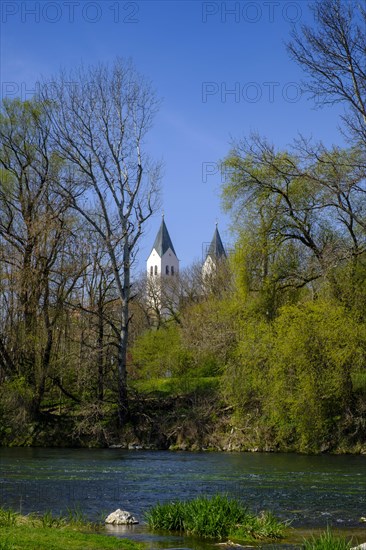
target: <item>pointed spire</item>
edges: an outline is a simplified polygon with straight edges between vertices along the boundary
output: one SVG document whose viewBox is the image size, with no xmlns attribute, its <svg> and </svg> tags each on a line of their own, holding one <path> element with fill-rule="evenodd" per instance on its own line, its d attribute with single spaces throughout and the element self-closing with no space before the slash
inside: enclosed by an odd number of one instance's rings
<svg viewBox="0 0 366 550">
<path fill-rule="evenodd" d="M 172 251 L 176 255 L 171 239 L 164 220 L 164 212 L 162 215 L 162 220 L 161 225 L 157 234 L 153 247 L 156 250 L 161 258 L 170 247 Z"/>
<path fill-rule="evenodd" d="M 219 259 L 227 256 L 218 229 L 218 223 L 216 220 L 216 226 L 214 234 L 211 242 L 207 252 L 207 257 L 210 256 L 214 259 Z"/>
</svg>

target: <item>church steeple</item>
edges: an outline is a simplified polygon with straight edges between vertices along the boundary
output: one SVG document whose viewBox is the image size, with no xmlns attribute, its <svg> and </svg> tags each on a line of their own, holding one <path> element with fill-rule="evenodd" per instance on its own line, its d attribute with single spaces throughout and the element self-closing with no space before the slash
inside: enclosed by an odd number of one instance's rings
<svg viewBox="0 0 366 550">
<path fill-rule="evenodd" d="M 202 267 L 202 274 L 205 279 L 212 276 L 216 272 L 217 266 L 219 262 L 226 259 L 227 255 L 218 230 L 218 223 L 216 223 L 215 231 L 211 242 L 207 250 L 206 257 Z"/>
<path fill-rule="evenodd" d="M 179 273 L 179 262 L 163 216 L 160 227 L 157 234 L 149 257 L 147 261 L 147 299 L 151 310 L 160 316 L 169 316 L 174 309 L 176 309 L 178 301 L 177 290 L 177 277 Z"/>
<path fill-rule="evenodd" d="M 164 220 L 164 213 L 162 216 L 162 221 L 154 243 L 152 250 L 155 249 L 161 258 L 166 252 L 170 248 L 176 256 L 176 254 L 171 239 Z"/>
<path fill-rule="evenodd" d="M 157 234 L 149 257 L 147 261 L 147 274 L 150 276 L 173 276 L 178 274 L 179 270 L 179 262 L 163 216 L 160 227 Z"/>
<path fill-rule="evenodd" d="M 206 255 L 206 260 L 209 255 L 212 259 L 218 259 L 225 258 L 227 257 L 226 252 L 221 239 L 218 229 L 218 224 L 216 221 L 216 226 L 214 234 Z"/>
</svg>

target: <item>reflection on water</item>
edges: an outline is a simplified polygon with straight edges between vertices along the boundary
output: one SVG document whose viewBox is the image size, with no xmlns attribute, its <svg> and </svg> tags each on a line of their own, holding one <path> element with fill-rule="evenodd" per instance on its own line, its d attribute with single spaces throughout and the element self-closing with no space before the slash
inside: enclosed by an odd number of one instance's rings
<svg viewBox="0 0 366 550">
<path fill-rule="evenodd" d="M 126 509 L 142 520 L 146 509 L 158 502 L 192 498 L 201 494 L 225 493 L 238 498 L 253 511 L 270 510 L 283 520 L 290 520 L 294 527 L 303 528 L 332 526 L 346 528 L 362 528 L 358 518 L 366 515 L 366 456 L 306 456 L 290 454 L 236 453 L 202 453 L 131 451 L 115 449 L 0 449 L 0 502 L 25 513 L 33 511 L 63 513 L 69 508 L 79 507 L 91 520 L 99 519 L 117 508 Z M 212 546 L 190 539 L 148 534 L 144 525 L 140 525 L 128 534 L 138 540 L 148 540 L 153 548 L 192 548 L 206 550 Z M 124 532 L 113 532 L 114 536 L 127 536 Z M 284 545 L 265 546 L 284 550 Z M 293 545 L 287 548 L 298 548 Z"/>
</svg>

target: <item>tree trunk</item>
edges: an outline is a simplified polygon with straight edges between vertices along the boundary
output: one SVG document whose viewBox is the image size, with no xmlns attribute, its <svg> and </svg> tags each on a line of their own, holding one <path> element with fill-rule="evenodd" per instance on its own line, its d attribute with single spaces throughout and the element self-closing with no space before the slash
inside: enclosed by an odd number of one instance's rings
<svg viewBox="0 0 366 550">
<path fill-rule="evenodd" d="M 128 419 L 129 411 L 127 389 L 127 354 L 129 323 L 129 309 L 130 287 L 130 258 L 129 243 L 127 238 L 125 238 L 123 257 L 123 279 L 124 283 L 123 288 L 123 293 L 121 307 L 121 323 L 120 340 L 118 350 L 118 409 L 119 421 L 121 428 Z"/>
<path fill-rule="evenodd" d="M 120 340 L 118 348 L 118 418 L 120 427 L 124 427 L 129 415 L 129 411 L 127 389 L 127 371 L 126 367 L 128 332 L 128 326 L 122 326 L 120 336 Z"/>
<path fill-rule="evenodd" d="M 102 298 L 98 304 L 98 328 L 97 345 L 98 353 L 98 374 L 97 393 L 99 401 L 103 401 L 104 397 L 104 335 L 103 312 L 103 305 Z"/>
</svg>

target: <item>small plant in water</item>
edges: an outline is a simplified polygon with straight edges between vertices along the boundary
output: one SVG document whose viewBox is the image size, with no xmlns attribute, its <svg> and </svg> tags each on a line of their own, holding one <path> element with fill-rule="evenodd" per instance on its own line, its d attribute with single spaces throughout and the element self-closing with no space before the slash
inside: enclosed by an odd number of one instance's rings
<svg viewBox="0 0 366 550">
<path fill-rule="evenodd" d="M 340 537 L 335 536 L 328 527 L 326 532 L 318 536 L 314 536 L 309 539 L 304 541 L 303 546 L 303 550 L 350 550 L 351 546 L 351 542 L 349 542 L 345 539 Z"/>
<path fill-rule="evenodd" d="M 251 514 L 248 514 L 245 521 L 240 525 L 236 526 L 229 534 L 229 538 L 235 541 L 264 540 L 262 539 L 279 539 L 283 538 L 286 524 L 278 521 L 272 514 L 271 512 L 262 512 L 258 517 Z"/>
<path fill-rule="evenodd" d="M 224 496 L 218 495 L 211 498 L 199 497 L 194 500 L 186 502 L 175 502 L 156 505 L 146 513 L 146 518 L 150 528 L 157 530 L 166 530 L 180 532 L 205 538 L 224 539 L 229 536 L 237 540 L 269 539 L 282 538 L 286 526 L 277 520 L 269 513 L 264 513 L 257 517 L 253 515 L 238 501 Z"/>
</svg>

